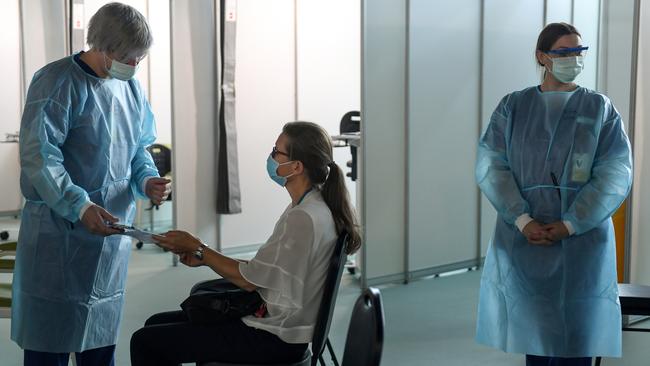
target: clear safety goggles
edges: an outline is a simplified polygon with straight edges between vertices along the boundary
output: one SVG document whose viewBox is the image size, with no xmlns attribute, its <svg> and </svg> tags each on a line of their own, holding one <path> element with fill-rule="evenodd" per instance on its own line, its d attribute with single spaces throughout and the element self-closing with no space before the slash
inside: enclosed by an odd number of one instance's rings
<svg viewBox="0 0 650 366">
<path fill-rule="evenodd" d="M 148 56 L 148 54 L 145 54 L 135 58 L 126 59 L 112 58 L 111 57 L 107 55 L 109 59 L 117 61 L 123 64 L 131 65 L 133 62 L 133 65 L 138 65 L 142 60 Z"/>
<path fill-rule="evenodd" d="M 577 47 L 573 48 L 561 48 L 553 50 L 550 50 L 546 52 L 548 54 L 557 57 L 563 57 L 586 56 L 586 53 L 589 48 L 590 47 Z"/>
</svg>

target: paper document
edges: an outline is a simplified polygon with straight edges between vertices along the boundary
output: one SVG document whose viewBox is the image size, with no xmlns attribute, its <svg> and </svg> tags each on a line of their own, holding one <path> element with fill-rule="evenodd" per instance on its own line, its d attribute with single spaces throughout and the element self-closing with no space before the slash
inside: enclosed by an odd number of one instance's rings
<svg viewBox="0 0 650 366">
<path fill-rule="evenodd" d="M 122 234 L 124 235 L 132 237 L 143 243 L 154 243 L 152 236 L 153 234 L 149 232 L 138 229 L 128 229 Z"/>
<path fill-rule="evenodd" d="M 124 230 L 124 232 L 116 235 L 124 235 L 132 237 L 143 243 L 154 243 L 152 236 L 154 234 L 137 228 L 132 226 L 128 226 L 119 224 L 109 224 L 110 227 L 112 227 Z"/>
</svg>

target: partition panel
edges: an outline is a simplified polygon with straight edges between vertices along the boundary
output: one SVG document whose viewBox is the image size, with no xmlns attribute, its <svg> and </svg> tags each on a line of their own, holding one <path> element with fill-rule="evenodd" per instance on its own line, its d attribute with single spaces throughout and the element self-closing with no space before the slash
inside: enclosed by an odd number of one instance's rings
<svg viewBox="0 0 650 366">
<path fill-rule="evenodd" d="M 574 9 L 573 24 L 581 34 L 582 44 L 589 47 L 584 62 L 584 69 L 575 81 L 579 85 L 593 90 L 597 90 L 598 62 L 600 38 L 600 0 L 574 0 Z"/>
<path fill-rule="evenodd" d="M 482 131 L 486 128 L 492 113 L 501 99 L 508 93 L 531 86 L 538 85 L 540 81 L 541 69 L 537 65 L 535 57 L 535 48 L 538 35 L 543 27 L 544 15 L 544 0 L 534 0 L 523 2 L 519 0 L 491 0 L 485 2 L 483 45 L 484 43 L 481 123 Z M 481 250 L 482 256 L 486 254 L 496 222 L 496 212 L 490 202 L 482 195 L 481 200 Z"/>
<path fill-rule="evenodd" d="M 363 225 L 365 238 L 363 248 L 365 284 L 379 283 L 403 278 L 404 273 L 405 237 L 405 176 L 406 172 L 405 119 L 406 25 L 406 0 L 363 0 L 362 19 L 362 96 L 363 126 L 362 130 L 363 178 Z"/>
<path fill-rule="evenodd" d="M 636 97 L 634 102 L 636 114 L 634 128 L 634 147 L 635 169 L 632 203 L 633 207 L 632 236 L 630 263 L 630 283 L 650 285 L 650 246 L 650 225 L 647 224 L 650 219 L 650 192 L 647 188 L 650 181 L 650 127 L 647 122 L 650 118 L 650 66 L 650 48 L 641 46 L 650 42 L 650 2 L 640 1 L 638 54 L 637 65 L 637 72 L 635 76 L 636 83 Z"/>
<path fill-rule="evenodd" d="M 409 272 L 433 270 L 441 266 L 465 266 L 465 262 L 477 259 L 477 237 L 478 233 L 477 210 L 478 193 L 474 178 L 474 166 L 478 134 L 480 61 L 481 3 L 474 0 L 465 0 L 450 2 L 422 0 L 411 0 L 410 6 L 409 46 L 408 163 L 408 234 Z"/>
<path fill-rule="evenodd" d="M 0 79 L 4 85 L 0 91 L 0 112 L 2 116 L 0 120 L 0 141 L 5 141 L 5 134 L 19 132 L 22 106 L 21 89 L 21 82 L 20 29 L 19 0 L 4 1 L 0 6 L 0 32 L 2 36 L 0 40 L 0 51 L 3 56 L 0 60 Z M 2 190 L 0 194 L 0 214 L 7 212 L 15 213 L 22 208 L 22 197 L 19 185 L 20 168 L 18 154 L 18 143 L 0 143 L 0 170 L 2 174 L 0 178 L 0 186 Z"/>
<path fill-rule="evenodd" d="M 294 28 L 294 0 L 289 0 L 238 0 L 237 5 L 237 39 L 236 43 L 237 61 L 235 82 L 238 150 L 242 213 L 234 215 L 221 215 L 221 236 L 222 248 L 229 249 L 250 245 L 254 246 L 264 243 L 273 230 L 274 224 L 290 201 L 285 189 L 268 178 L 265 162 L 284 124 L 295 119 Z"/>
<path fill-rule="evenodd" d="M 546 6 L 545 13 L 546 15 L 545 24 L 559 22 L 572 23 L 573 13 L 573 2 L 566 0 L 545 0 Z"/>
</svg>

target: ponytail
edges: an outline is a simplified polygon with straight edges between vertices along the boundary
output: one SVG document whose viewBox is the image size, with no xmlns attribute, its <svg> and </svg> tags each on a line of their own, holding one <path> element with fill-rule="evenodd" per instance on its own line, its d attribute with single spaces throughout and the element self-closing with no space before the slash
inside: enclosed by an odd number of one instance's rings
<svg viewBox="0 0 650 366">
<path fill-rule="evenodd" d="M 346 253 L 351 254 L 357 251 L 361 245 L 361 241 L 358 222 L 354 211 L 350 203 L 349 195 L 345 184 L 343 172 L 333 160 L 332 142 L 327 132 L 316 123 L 298 121 L 288 123 L 283 127 L 283 132 L 288 138 L 287 148 L 291 159 L 298 160 L 302 162 L 306 169 L 309 179 L 313 185 L 319 188 L 324 201 L 330 210 L 332 214 L 338 236 L 345 232 L 348 236 Z"/>
<path fill-rule="evenodd" d="M 332 213 L 336 227 L 337 233 L 347 232 L 348 236 L 346 251 L 347 254 L 351 254 L 357 251 L 361 245 L 361 241 L 358 228 L 358 224 L 350 202 L 349 194 L 345 185 L 343 173 L 339 166 L 335 162 L 328 163 L 329 173 L 325 182 L 322 186 L 321 191 L 322 197 Z"/>
</svg>

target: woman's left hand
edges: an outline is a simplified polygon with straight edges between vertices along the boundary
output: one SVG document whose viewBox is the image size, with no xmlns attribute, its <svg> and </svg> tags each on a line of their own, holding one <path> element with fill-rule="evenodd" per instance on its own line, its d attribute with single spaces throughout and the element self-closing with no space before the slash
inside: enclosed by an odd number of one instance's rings
<svg viewBox="0 0 650 366">
<path fill-rule="evenodd" d="M 570 235 L 566 226 L 563 222 L 559 221 L 549 224 L 545 225 L 541 228 L 547 233 L 547 236 L 551 241 L 556 242 L 564 239 Z"/>
<path fill-rule="evenodd" d="M 156 244 L 177 254 L 188 252 L 194 252 L 203 244 L 198 238 L 187 232 L 183 231 L 178 231 L 174 230 L 161 235 L 153 235 L 153 239 L 156 243 Z"/>
<path fill-rule="evenodd" d="M 182 263 L 187 266 L 192 267 L 198 267 L 203 265 L 206 263 L 202 260 L 201 260 L 194 256 L 194 254 L 189 252 L 184 252 L 186 253 L 180 253 L 179 256 L 181 263 Z"/>
</svg>

